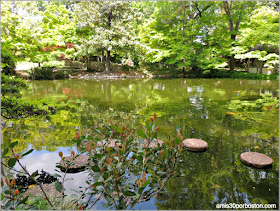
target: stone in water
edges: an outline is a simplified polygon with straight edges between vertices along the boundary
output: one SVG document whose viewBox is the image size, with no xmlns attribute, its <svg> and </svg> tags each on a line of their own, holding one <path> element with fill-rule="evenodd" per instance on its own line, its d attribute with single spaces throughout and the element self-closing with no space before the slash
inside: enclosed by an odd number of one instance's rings
<svg viewBox="0 0 280 211">
<path fill-rule="evenodd" d="M 205 141 L 198 139 L 185 139 L 183 142 L 183 147 L 186 148 L 191 151 L 197 151 L 195 152 L 205 151 L 208 147 L 208 143 Z"/>
<path fill-rule="evenodd" d="M 241 161 L 245 164 L 253 167 L 260 168 L 269 168 L 271 167 L 273 162 L 272 158 L 271 158 L 264 154 L 256 152 L 245 152 L 240 155 L 240 157 Z"/>
</svg>

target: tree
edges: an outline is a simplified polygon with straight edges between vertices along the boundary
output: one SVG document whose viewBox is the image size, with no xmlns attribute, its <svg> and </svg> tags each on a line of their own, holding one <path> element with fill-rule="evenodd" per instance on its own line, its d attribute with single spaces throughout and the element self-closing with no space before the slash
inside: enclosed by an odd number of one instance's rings
<svg viewBox="0 0 280 211">
<path fill-rule="evenodd" d="M 255 4 L 254 2 L 241 2 L 237 1 L 233 2 L 234 1 L 223 1 L 221 6 L 225 13 L 226 19 L 228 23 L 228 29 L 230 33 L 230 38 L 232 42 L 232 46 L 235 46 L 236 37 L 239 32 L 241 22 L 242 22 L 248 13 Z M 230 72 L 234 70 L 235 66 L 234 54 L 231 53 L 230 58 L 229 64 L 230 68 Z"/>
<path fill-rule="evenodd" d="M 135 31 L 131 23 L 134 21 L 140 20 L 141 16 L 141 12 L 137 9 L 133 7 L 131 2 L 123 1 L 112 1 L 108 2 L 104 1 L 95 1 L 91 2 L 81 2 L 76 4 L 76 8 L 78 24 L 80 28 L 87 27 L 91 27 L 93 34 L 90 38 L 91 45 L 100 50 L 106 52 L 106 58 L 105 71 L 108 75 L 110 72 L 110 61 L 112 53 L 115 53 L 117 49 L 127 47 L 125 46 L 134 45 L 136 40 L 136 36 Z"/>
<path fill-rule="evenodd" d="M 211 2 L 157 2 L 155 11 L 150 18 L 143 24 L 141 32 L 141 41 L 147 44 L 149 48 L 147 52 L 148 61 L 153 62 L 161 62 L 167 65 L 174 65 L 178 68 L 182 69 L 183 73 L 187 70 L 194 70 L 200 68 L 201 60 L 206 61 L 207 59 L 199 56 L 206 53 L 208 47 L 205 40 L 213 24 L 209 20 L 211 16 L 212 19 L 214 12 L 214 4 Z M 200 62 L 196 61 L 200 58 Z"/>
</svg>

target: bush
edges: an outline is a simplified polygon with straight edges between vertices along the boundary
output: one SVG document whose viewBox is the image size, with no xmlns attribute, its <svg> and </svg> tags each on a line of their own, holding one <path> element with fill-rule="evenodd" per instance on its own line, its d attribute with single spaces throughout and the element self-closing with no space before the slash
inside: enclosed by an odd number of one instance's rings
<svg viewBox="0 0 280 211">
<path fill-rule="evenodd" d="M 85 165 L 89 176 L 86 182 L 87 186 L 80 196 L 73 197 L 72 205 L 69 209 L 89 209 L 103 197 L 107 202 L 107 206 L 111 209 L 132 209 L 136 204 L 149 200 L 161 191 L 162 191 L 173 174 L 182 151 L 182 142 L 183 138 L 178 127 L 178 138 L 169 139 L 160 144 L 154 143 L 159 129 L 155 124 L 156 120 L 156 113 L 153 117 L 134 134 L 134 130 L 112 122 L 105 125 L 101 128 L 96 129 L 94 134 L 76 132 L 76 138 L 73 139 L 77 145 L 78 152 L 71 151 L 72 160 L 68 161 L 63 157 L 63 153 L 59 151 L 59 155 L 64 161 L 66 172 L 78 156 L 84 154 L 88 156 L 88 165 Z M 35 202 L 27 198 L 23 199 L 22 194 L 8 178 L 5 179 L 6 184 L 3 188 L 2 197 L 3 199 L 2 204 L 5 209 L 30 209 Z M 32 152 L 32 149 L 25 153 L 20 155 L 15 153 L 13 149 L 19 142 L 13 142 L 2 152 L 2 158 L 12 170 L 17 162 L 21 167 L 20 159 Z M 47 209 L 63 209 L 62 205 L 66 201 L 62 194 L 54 201 L 45 195 L 45 200 L 49 203 L 44 203 L 43 207 Z M 44 189 L 35 177 L 36 173 L 29 173 L 25 167 L 21 169 L 37 184 L 44 194 Z M 62 193 L 64 192 L 63 184 L 65 175 L 60 183 L 59 181 L 53 183 L 56 190 Z M 109 143 L 111 139 L 115 139 L 115 144 Z M 55 173 L 54 177 L 61 177 Z M 8 157 L 8 152 L 12 155 Z"/>
<path fill-rule="evenodd" d="M 27 84 L 20 78 L 13 77 L 5 75 L 6 74 L 1 74 L 2 81 L 1 88 L 1 116 L 6 119 L 18 119 L 27 117 L 35 115 L 46 115 L 48 112 L 45 106 L 43 105 L 40 109 L 38 105 L 33 102 L 30 102 L 21 100 L 21 95 L 20 93 L 21 89 L 26 88 Z"/>
<path fill-rule="evenodd" d="M 62 79 L 67 78 L 69 77 L 70 71 L 58 71 L 54 72 L 54 67 L 34 67 L 36 68 L 32 68 L 30 72 L 30 79 L 35 80 L 45 80 Z"/>
<path fill-rule="evenodd" d="M 214 70 L 209 72 L 203 71 L 206 73 L 205 76 L 205 77 L 210 78 L 233 78 L 248 79 L 252 79 L 269 80 L 274 80 L 278 78 L 279 74 L 280 73 L 278 73 L 271 75 L 262 74 L 243 72 L 245 71 L 236 71 L 218 70 Z"/>
<path fill-rule="evenodd" d="M 130 71 L 128 70 L 132 69 L 129 65 L 125 64 L 127 65 L 123 65 L 122 68 L 124 71 Z"/>
<path fill-rule="evenodd" d="M 54 79 L 53 72 L 54 67 L 34 67 L 36 68 L 32 68 L 30 72 L 30 79 L 35 80 L 50 80 Z"/>
<path fill-rule="evenodd" d="M 92 61 L 88 63 L 87 70 L 89 72 L 101 72 L 105 70 L 104 65 L 105 65 L 104 62 L 94 62 Z"/>
<path fill-rule="evenodd" d="M 69 78 L 69 76 L 71 71 L 56 71 L 58 72 L 54 72 L 54 78 L 57 79 L 62 79 Z"/>
</svg>

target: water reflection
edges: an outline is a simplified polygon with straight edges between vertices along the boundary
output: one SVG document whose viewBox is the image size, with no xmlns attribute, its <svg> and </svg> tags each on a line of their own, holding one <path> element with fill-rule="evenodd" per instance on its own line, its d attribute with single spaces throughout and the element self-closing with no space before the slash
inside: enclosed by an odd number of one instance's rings
<svg viewBox="0 0 280 211">
<path fill-rule="evenodd" d="M 175 126 L 180 124 L 184 138 L 200 138 L 207 141 L 210 149 L 203 153 L 192 153 L 186 151 L 182 157 L 182 162 L 177 167 L 175 176 L 167 185 L 164 192 L 144 205 L 137 205 L 136 209 L 214 209 L 217 203 L 278 203 L 278 156 L 278 141 L 271 137 L 278 137 L 279 131 L 278 112 L 274 111 L 247 113 L 234 116 L 228 113 L 227 105 L 232 100 L 252 100 L 260 98 L 260 94 L 268 92 L 273 96 L 278 96 L 278 81 L 218 79 L 206 79 L 140 80 L 135 79 L 131 80 L 74 80 L 30 82 L 31 86 L 23 96 L 27 99 L 40 99 L 47 98 L 51 101 L 59 101 L 66 107 L 47 121 L 37 118 L 22 121 L 24 130 L 17 131 L 14 127 L 20 125 L 16 121 L 13 126 L 4 130 L 5 145 L 9 143 L 9 138 L 16 139 L 20 142 L 19 150 L 27 148 L 31 143 L 38 151 L 28 156 L 24 161 L 31 171 L 37 169 L 43 169 L 50 173 L 54 173 L 55 162 L 59 162 L 58 150 L 62 150 L 66 154 L 74 144 L 70 141 L 74 135 L 75 127 L 89 127 L 94 123 L 93 113 L 102 118 L 108 109 L 113 108 L 118 111 L 127 112 L 136 116 L 140 119 L 143 117 L 147 118 L 155 112 L 160 116 L 157 121 L 161 129 L 159 137 L 164 140 L 164 131 L 175 136 Z M 266 154 L 274 159 L 273 168 L 268 170 L 258 170 L 243 165 L 239 159 L 240 153 L 245 151 L 256 151 Z M 83 186 L 87 175 L 81 173 L 68 175 L 75 180 L 67 183 L 67 191 Z M 104 208 L 101 201 L 95 208 L 100 209 Z"/>
</svg>

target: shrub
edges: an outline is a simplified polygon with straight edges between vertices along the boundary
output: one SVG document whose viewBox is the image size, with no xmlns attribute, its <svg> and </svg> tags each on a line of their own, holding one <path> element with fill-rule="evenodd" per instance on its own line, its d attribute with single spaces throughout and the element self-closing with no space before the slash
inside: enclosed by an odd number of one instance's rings
<svg viewBox="0 0 280 211">
<path fill-rule="evenodd" d="M 54 72 L 54 78 L 57 79 L 62 79 L 69 78 L 69 76 L 71 71 L 56 71 L 58 72 Z"/>
<path fill-rule="evenodd" d="M 122 69 L 125 71 L 128 71 L 132 69 L 129 65 L 125 64 L 126 65 L 122 65 Z"/>
<path fill-rule="evenodd" d="M 77 145 L 78 152 L 71 151 L 72 161 L 68 161 L 63 157 L 63 153 L 59 151 L 59 156 L 65 161 L 66 171 L 73 162 L 79 155 L 84 154 L 88 155 L 88 165 L 85 166 L 89 176 L 86 182 L 87 186 L 79 197 L 72 197 L 76 199 L 71 201 L 72 207 L 69 209 L 89 209 L 97 203 L 103 197 L 107 202 L 107 206 L 112 209 L 131 209 L 138 203 L 150 200 L 155 195 L 162 191 L 173 174 L 176 165 L 179 159 L 182 149 L 182 142 L 183 138 L 180 133 L 180 129 L 177 129 L 178 137 L 172 140 L 168 139 L 165 143 L 159 144 L 154 143 L 152 148 L 150 145 L 157 137 L 157 133 L 159 129 L 156 125 L 156 113 L 154 116 L 149 120 L 138 130 L 136 135 L 132 129 L 111 122 L 96 130 L 94 136 L 77 131 L 76 136 L 73 140 Z M 31 201 L 27 198 L 23 198 L 6 177 L 6 185 L 3 189 L 3 205 L 5 209 L 14 209 L 19 208 L 24 209 L 28 209 L 36 203 Z M 32 149 L 20 156 L 13 151 L 13 148 L 19 143 L 13 142 L 3 151 L 2 158 L 7 159 L 7 164 L 12 170 L 17 162 L 21 167 L 20 159 L 32 152 Z M 65 199 L 62 194 L 59 200 L 51 201 L 44 192 L 44 189 L 33 174 L 29 174 L 25 166 L 22 171 L 29 176 L 41 189 L 48 204 L 43 204 L 43 208 L 54 209 L 62 209 Z M 62 193 L 65 175 L 60 182 L 54 182 L 55 189 Z M 108 145 L 111 139 L 116 139 L 115 144 Z M 12 156 L 7 156 L 10 151 Z M 55 174 L 56 178 L 60 176 Z M 90 200 L 95 196 L 94 200 Z"/>
<path fill-rule="evenodd" d="M 68 78 L 70 73 L 70 71 L 58 71 L 54 72 L 54 67 L 36 67 L 32 69 L 31 68 L 30 75 L 30 79 L 35 80 L 46 80 L 61 79 Z"/>
<path fill-rule="evenodd" d="M 278 73 L 271 75 L 262 74 L 243 72 L 245 71 L 235 71 L 217 70 L 213 70 L 215 71 L 211 71 L 211 73 L 206 75 L 207 77 L 214 78 L 233 78 L 248 79 L 252 79 L 269 80 L 276 80 L 279 75 L 279 73 Z"/>
<path fill-rule="evenodd" d="M 92 61 L 88 63 L 87 70 L 89 72 L 101 72 L 105 70 L 104 65 L 104 63 L 102 62 L 94 62 Z"/>
<path fill-rule="evenodd" d="M 33 80 L 50 80 L 54 79 L 53 72 L 54 67 L 34 67 L 36 68 L 32 68 L 30 72 L 30 78 Z"/>
</svg>

